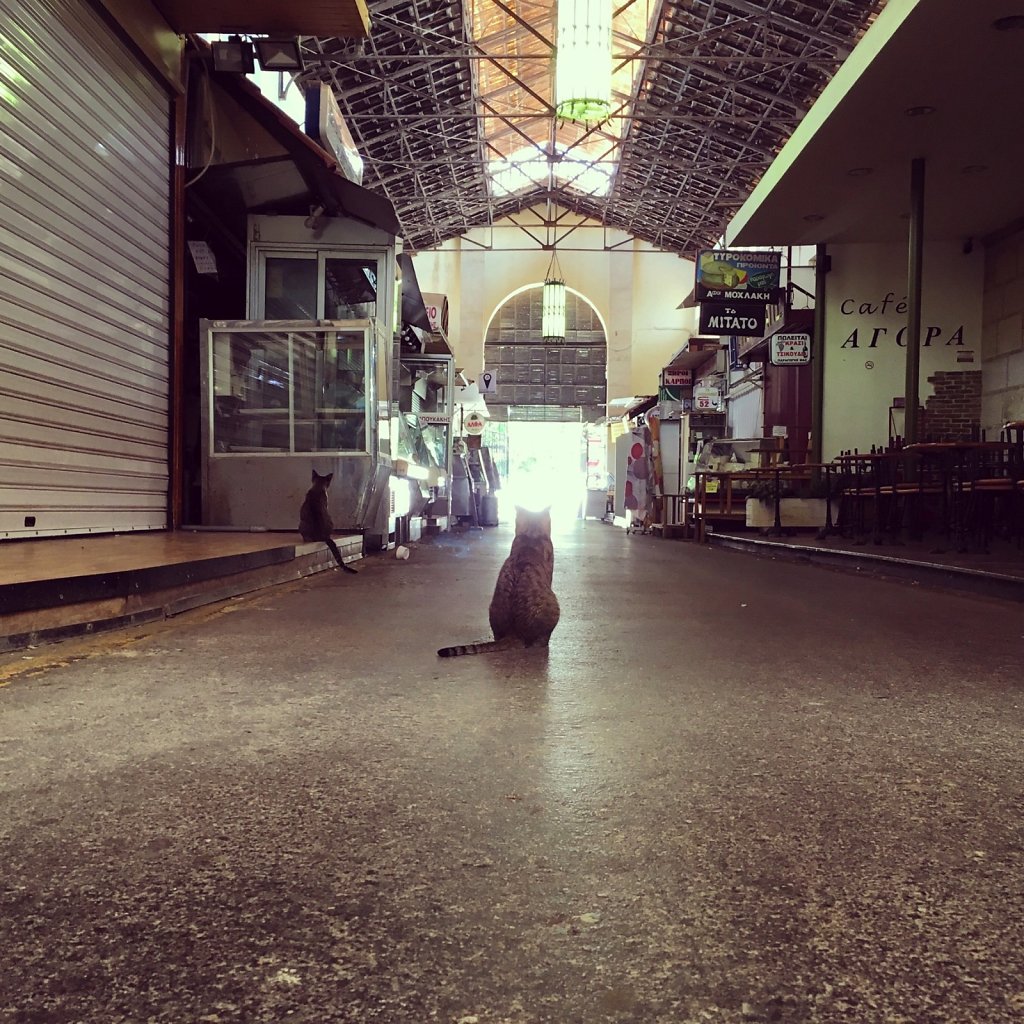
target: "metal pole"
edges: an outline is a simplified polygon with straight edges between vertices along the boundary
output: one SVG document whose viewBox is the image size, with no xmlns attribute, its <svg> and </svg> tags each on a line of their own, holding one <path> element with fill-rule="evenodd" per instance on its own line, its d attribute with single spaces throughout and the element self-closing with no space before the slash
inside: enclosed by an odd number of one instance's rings
<svg viewBox="0 0 1024 1024">
<path fill-rule="evenodd" d="M 911 192 L 908 252 L 908 317 L 906 343 L 905 428 L 905 443 L 914 443 L 920 440 L 918 417 L 920 372 L 921 294 L 922 274 L 925 174 L 925 159 L 916 157 L 911 164 Z"/>
<path fill-rule="evenodd" d="M 808 461 L 814 464 L 822 463 L 823 447 L 823 396 L 824 392 L 826 276 L 828 272 L 828 258 L 826 245 L 820 242 L 816 245 L 815 262 L 815 299 L 812 354 L 811 413 L 811 441 Z"/>
</svg>

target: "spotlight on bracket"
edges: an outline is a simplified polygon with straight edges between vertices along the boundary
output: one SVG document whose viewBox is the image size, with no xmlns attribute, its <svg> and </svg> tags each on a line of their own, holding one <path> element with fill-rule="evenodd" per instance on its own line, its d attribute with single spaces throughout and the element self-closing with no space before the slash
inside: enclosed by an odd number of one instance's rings
<svg viewBox="0 0 1024 1024">
<path fill-rule="evenodd" d="M 256 50 L 257 59 L 262 70 L 267 71 L 292 72 L 301 72 L 304 68 L 297 39 L 285 37 L 283 38 L 258 38 L 253 40 Z"/>
<path fill-rule="evenodd" d="M 239 35 L 235 35 L 226 40 L 220 40 L 212 42 L 213 69 L 218 72 L 249 74 L 255 70 L 253 49 L 252 44 L 244 40 Z"/>
</svg>

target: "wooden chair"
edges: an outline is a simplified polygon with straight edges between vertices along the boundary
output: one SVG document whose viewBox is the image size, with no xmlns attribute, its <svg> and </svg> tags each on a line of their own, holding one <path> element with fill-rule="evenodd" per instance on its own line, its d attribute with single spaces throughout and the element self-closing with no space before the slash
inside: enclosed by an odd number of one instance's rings
<svg viewBox="0 0 1024 1024">
<path fill-rule="evenodd" d="M 962 471 L 964 478 L 963 485 L 966 495 L 964 533 L 965 542 L 974 542 L 984 552 L 988 552 L 994 535 L 1001 529 L 1010 534 L 1014 532 L 1016 481 L 1011 473 L 1014 462 L 1011 451 L 1003 447 L 990 446 L 969 450 Z"/>
</svg>

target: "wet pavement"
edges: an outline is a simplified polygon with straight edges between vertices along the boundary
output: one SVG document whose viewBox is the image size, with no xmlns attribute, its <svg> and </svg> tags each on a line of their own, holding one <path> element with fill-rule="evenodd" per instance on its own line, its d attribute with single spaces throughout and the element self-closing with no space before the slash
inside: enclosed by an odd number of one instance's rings
<svg viewBox="0 0 1024 1024">
<path fill-rule="evenodd" d="M 438 660 L 436 647 L 485 637 L 489 593 L 511 536 L 503 527 L 416 545 L 409 560 L 369 559 L 357 578 L 332 572 L 147 628 L 0 658 L 0 1023 L 445 1022 L 456 1024 L 787 1022 L 1006 1022 L 1024 1019 L 1024 770 L 1022 760 L 1024 619 L 1019 606 L 646 537 L 588 521 L 556 537 L 555 587 L 563 612 L 550 649 Z"/>
</svg>

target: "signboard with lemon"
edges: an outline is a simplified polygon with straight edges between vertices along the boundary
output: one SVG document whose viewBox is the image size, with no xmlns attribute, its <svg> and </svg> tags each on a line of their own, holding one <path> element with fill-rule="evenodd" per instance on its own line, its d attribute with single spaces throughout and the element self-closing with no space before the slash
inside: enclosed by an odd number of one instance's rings
<svg viewBox="0 0 1024 1024">
<path fill-rule="evenodd" d="M 770 303 L 778 298 L 781 267 L 781 253 L 770 251 L 722 250 L 704 250 L 699 253 L 696 271 L 696 298 L 698 302 L 709 300 L 733 300 Z"/>
</svg>

